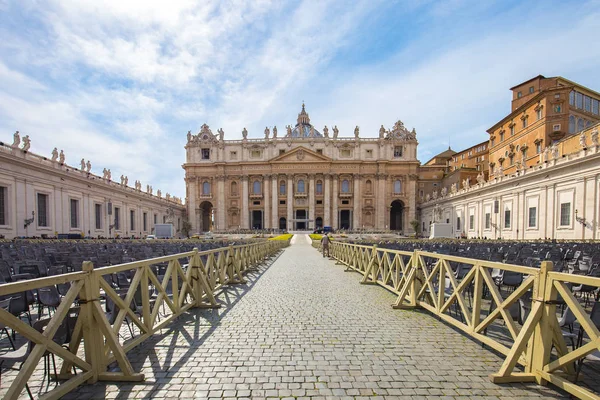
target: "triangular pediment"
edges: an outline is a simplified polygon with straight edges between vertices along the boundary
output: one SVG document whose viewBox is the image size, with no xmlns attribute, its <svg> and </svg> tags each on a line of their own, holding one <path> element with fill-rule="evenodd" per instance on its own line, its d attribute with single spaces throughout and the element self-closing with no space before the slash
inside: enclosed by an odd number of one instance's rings
<svg viewBox="0 0 600 400">
<path fill-rule="evenodd" d="M 270 162 L 331 162 L 332 159 L 307 148 L 302 146 L 299 146 L 276 157 L 270 160 Z"/>
</svg>

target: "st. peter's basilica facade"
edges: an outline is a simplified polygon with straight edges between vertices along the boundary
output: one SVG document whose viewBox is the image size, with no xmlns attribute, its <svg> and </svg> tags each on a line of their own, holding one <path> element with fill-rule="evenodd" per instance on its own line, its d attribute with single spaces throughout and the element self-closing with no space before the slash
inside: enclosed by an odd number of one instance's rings
<svg viewBox="0 0 600 400">
<path fill-rule="evenodd" d="M 287 126 L 282 134 L 278 135 L 277 127 L 265 129 L 265 139 L 248 139 L 245 127 L 241 139 L 225 140 L 222 128 L 215 133 L 205 124 L 196 136 L 189 132 L 186 148 L 185 172 L 188 218 L 194 232 L 235 230 L 240 229 L 278 229 L 297 230 L 328 226 L 338 229 L 411 231 L 410 222 L 416 218 L 416 191 L 419 163 L 416 157 L 418 144 L 414 129 L 410 132 L 400 120 L 389 130 L 381 126 L 378 138 L 361 138 L 357 126 L 352 137 L 339 137 L 337 125 L 329 129 L 326 125 L 320 132 L 313 126 L 303 104 L 295 126 Z"/>
</svg>

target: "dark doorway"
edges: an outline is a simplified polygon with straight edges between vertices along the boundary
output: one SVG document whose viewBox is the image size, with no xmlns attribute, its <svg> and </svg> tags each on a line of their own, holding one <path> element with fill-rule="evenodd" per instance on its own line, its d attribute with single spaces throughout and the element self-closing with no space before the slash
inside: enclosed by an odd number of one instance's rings
<svg viewBox="0 0 600 400">
<path fill-rule="evenodd" d="M 315 221 L 315 228 L 322 228 L 323 226 L 323 219 L 321 217 L 317 217 Z"/>
<path fill-rule="evenodd" d="M 390 218 L 390 230 L 401 231 L 403 230 L 403 222 L 404 206 L 403 202 L 399 200 L 396 200 L 391 203 Z"/>
<path fill-rule="evenodd" d="M 211 203 L 207 201 L 205 201 L 200 204 L 200 223 L 199 232 L 207 232 L 212 230 L 212 211 L 213 207 Z"/>
<path fill-rule="evenodd" d="M 262 211 L 260 210 L 253 210 L 252 213 L 252 229 L 262 229 L 263 225 L 262 218 Z"/>
<path fill-rule="evenodd" d="M 295 229 L 299 230 L 303 230 L 307 229 L 306 210 L 296 210 L 296 227 Z"/>
<path fill-rule="evenodd" d="M 347 230 L 351 229 L 351 211 L 349 210 L 341 210 L 340 213 L 339 224 L 339 228 Z"/>
<path fill-rule="evenodd" d="M 282 230 L 287 230 L 286 219 L 287 218 L 281 217 L 279 220 L 279 229 Z"/>
</svg>

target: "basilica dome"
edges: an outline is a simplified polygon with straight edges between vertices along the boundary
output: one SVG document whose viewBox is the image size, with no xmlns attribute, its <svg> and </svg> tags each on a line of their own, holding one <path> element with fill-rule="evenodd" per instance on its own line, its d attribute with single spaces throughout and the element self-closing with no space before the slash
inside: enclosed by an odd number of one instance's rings
<svg viewBox="0 0 600 400">
<path fill-rule="evenodd" d="M 298 114 L 297 125 L 292 129 L 290 137 L 295 138 L 299 138 L 320 137 L 324 136 L 310 124 L 310 119 L 308 113 L 306 112 L 304 103 L 303 102 L 301 112 Z M 312 128 L 312 134 L 310 133 Z"/>
</svg>

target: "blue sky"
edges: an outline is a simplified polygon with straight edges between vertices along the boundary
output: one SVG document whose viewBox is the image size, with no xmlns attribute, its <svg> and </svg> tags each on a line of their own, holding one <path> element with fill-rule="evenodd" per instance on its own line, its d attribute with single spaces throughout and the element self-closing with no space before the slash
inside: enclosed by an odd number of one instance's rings
<svg viewBox="0 0 600 400">
<path fill-rule="evenodd" d="M 108 0 L 20 1 L 0 0 L 0 140 L 10 142 L 15 129 L 31 136 L 33 152 L 49 155 L 55 146 L 65 151 L 68 163 L 77 166 L 80 158 L 90 159 L 94 173 L 110 167 L 113 177 L 123 175 L 174 195 L 185 197 L 182 164 L 187 130 L 197 133 L 204 122 L 214 130 L 223 127 L 226 139 L 239 139 L 245 126 L 251 137 L 262 137 L 265 126 L 282 128 L 295 122 L 303 99 L 315 127 L 338 125 L 341 136 L 351 136 L 355 125 L 360 125 L 362 137 L 376 137 L 381 124 L 389 128 L 400 118 L 408 128 L 416 127 L 421 162 L 451 145 L 456 151 L 487 139 L 486 130 L 509 112 L 510 87 L 539 74 L 549 76 L 560 75 L 600 92 L 600 46 L 596 45 L 600 29 L 600 1 L 470 1 L 466 0 L 362 1 L 212 1 Z"/>
</svg>

